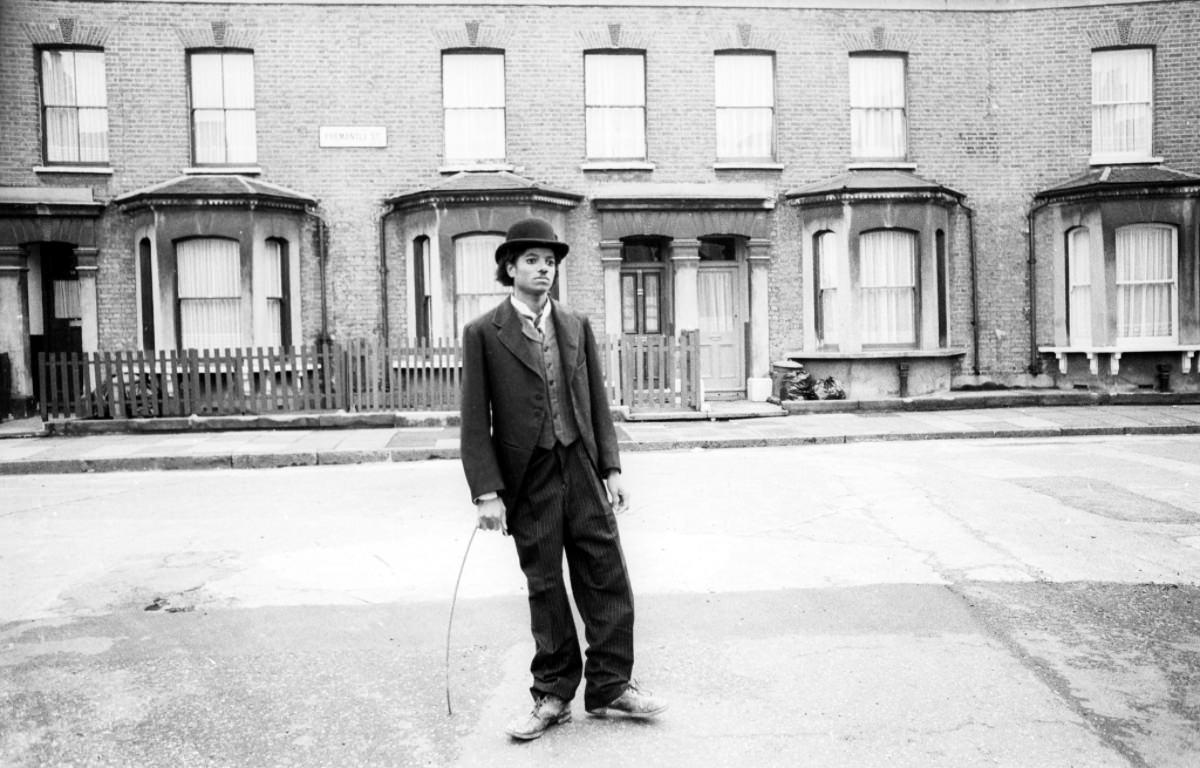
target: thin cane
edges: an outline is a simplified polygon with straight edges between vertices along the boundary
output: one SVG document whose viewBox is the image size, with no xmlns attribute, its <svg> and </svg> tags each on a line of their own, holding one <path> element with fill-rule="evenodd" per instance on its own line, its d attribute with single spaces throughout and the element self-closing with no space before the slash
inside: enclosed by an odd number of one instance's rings
<svg viewBox="0 0 1200 768">
<path fill-rule="evenodd" d="M 479 529 L 474 527 L 466 546 L 456 581 L 452 598 L 447 629 L 446 640 L 445 669 L 445 677 L 446 699 L 448 716 L 452 716 L 452 712 L 450 688 L 450 651 L 451 633 L 455 607 L 460 583 L 467 559 L 476 533 Z"/>
</svg>

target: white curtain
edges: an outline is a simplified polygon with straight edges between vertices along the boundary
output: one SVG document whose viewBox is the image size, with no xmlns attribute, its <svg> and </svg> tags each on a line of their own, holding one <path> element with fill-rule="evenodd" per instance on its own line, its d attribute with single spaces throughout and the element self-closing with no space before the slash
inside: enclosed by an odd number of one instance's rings
<svg viewBox="0 0 1200 768">
<path fill-rule="evenodd" d="M 510 295 L 510 289 L 495 280 L 496 267 L 495 250 L 504 240 L 503 236 L 485 234 L 459 237 L 455 241 L 456 326 L 460 339 L 462 330 L 468 322 L 496 305 Z"/>
<path fill-rule="evenodd" d="M 245 53 L 204 53 L 191 55 L 191 71 L 193 122 L 196 163 L 256 163 L 256 118 L 254 96 L 253 54 Z"/>
<path fill-rule="evenodd" d="M 642 54 L 587 54 L 584 61 L 585 75 L 585 108 L 587 157 L 595 159 L 613 158 L 640 159 L 645 157 L 645 62 Z"/>
<path fill-rule="evenodd" d="M 916 340 L 915 328 L 916 270 L 916 237 L 913 233 L 897 230 L 879 230 L 862 234 L 859 241 L 860 261 L 860 307 L 862 326 L 862 340 L 864 344 L 913 344 Z"/>
<path fill-rule="evenodd" d="M 854 56 L 849 59 L 852 154 L 854 158 L 887 159 L 903 159 L 906 155 L 905 82 L 905 58 L 900 56 Z"/>
<path fill-rule="evenodd" d="M 1092 52 L 1092 152 L 1097 155 L 1114 154 L 1145 157 L 1151 155 L 1153 76 L 1153 55 L 1150 48 Z"/>
<path fill-rule="evenodd" d="M 773 56 L 762 54 L 716 54 L 715 59 L 715 98 L 717 125 L 717 157 L 723 159 L 738 158 L 770 159 L 773 155 L 774 61 Z"/>
<path fill-rule="evenodd" d="M 1068 265 L 1069 343 L 1073 346 L 1088 346 L 1092 343 L 1091 276 L 1090 234 L 1086 228 L 1071 229 L 1068 241 Z"/>
<path fill-rule="evenodd" d="M 818 271 L 817 280 L 821 320 L 818 330 L 820 343 L 833 344 L 839 343 L 839 322 L 837 301 L 838 289 L 838 274 L 839 262 L 836 238 L 833 232 L 824 232 L 816 237 L 816 258 Z"/>
<path fill-rule="evenodd" d="M 475 160 L 503 160 L 505 156 L 505 94 L 503 54 L 444 54 L 443 59 L 443 98 L 445 133 L 445 158 L 452 161 Z"/>
<path fill-rule="evenodd" d="M 1155 339 L 1173 341 L 1175 336 L 1176 294 L 1176 250 L 1175 229 L 1160 225 L 1133 225 L 1120 228 L 1116 232 L 1118 327 L 1118 341 Z"/>
<path fill-rule="evenodd" d="M 238 242 L 224 239 L 203 238 L 181 241 L 176 247 L 178 297 L 180 309 L 181 344 L 184 349 L 210 349 L 242 346 L 244 342 L 242 331 L 241 295 L 242 289 L 240 247 Z"/>
<path fill-rule="evenodd" d="M 43 50 L 42 54 L 43 102 L 45 107 L 47 156 L 48 162 L 71 162 L 102 163 L 108 160 L 108 127 L 105 76 L 105 61 L 103 51 Z"/>
<path fill-rule="evenodd" d="M 734 318 L 732 281 L 734 276 L 728 271 L 700 270 L 698 278 L 699 329 L 707 333 L 732 331 Z"/>
<path fill-rule="evenodd" d="M 68 280 L 53 280 L 54 304 L 54 318 L 59 319 L 80 319 L 82 315 L 79 281 L 75 279 Z"/>
<path fill-rule="evenodd" d="M 266 344 L 270 346 L 282 346 L 282 313 L 284 302 L 282 279 L 282 260 L 287 253 L 279 240 L 266 240 L 265 258 L 261 261 L 268 327 Z"/>
</svg>

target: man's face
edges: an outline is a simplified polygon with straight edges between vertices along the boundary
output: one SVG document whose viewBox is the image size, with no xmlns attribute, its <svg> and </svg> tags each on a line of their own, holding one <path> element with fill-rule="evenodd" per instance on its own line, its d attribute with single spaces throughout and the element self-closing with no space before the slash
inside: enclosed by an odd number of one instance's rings
<svg viewBox="0 0 1200 768">
<path fill-rule="evenodd" d="M 557 261 L 553 252 L 549 248 L 535 247 L 526 250 L 507 266 L 508 275 L 513 279 L 513 290 L 519 294 L 539 297 L 548 293 L 556 278 Z"/>
</svg>

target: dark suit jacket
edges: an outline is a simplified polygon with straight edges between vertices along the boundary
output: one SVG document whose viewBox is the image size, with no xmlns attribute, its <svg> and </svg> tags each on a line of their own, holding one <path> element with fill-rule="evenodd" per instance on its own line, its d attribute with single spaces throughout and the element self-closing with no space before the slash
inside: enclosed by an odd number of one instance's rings
<svg viewBox="0 0 1200 768">
<path fill-rule="evenodd" d="M 472 498 L 494 491 L 498 491 L 510 509 L 540 434 L 540 426 L 550 406 L 536 348 L 524 335 L 520 316 L 507 298 L 496 307 L 470 322 L 464 329 L 461 422 L 461 456 Z M 617 441 L 605 389 L 602 368 L 588 318 L 555 302 L 551 313 L 562 357 L 563 375 L 568 377 L 573 412 L 586 451 L 601 478 L 620 468 Z"/>
</svg>

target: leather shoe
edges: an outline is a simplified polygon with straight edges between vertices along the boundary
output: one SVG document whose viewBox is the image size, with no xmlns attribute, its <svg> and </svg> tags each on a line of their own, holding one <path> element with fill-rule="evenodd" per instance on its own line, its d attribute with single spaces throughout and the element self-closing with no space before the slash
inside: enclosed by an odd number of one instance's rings
<svg viewBox="0 0 1200 768">
<path fill-rule="evenodd" d="M 615 715 L 639 719 L 648 719 L 656 717 L 668 708 L 667 702 L 639 689 L 636 683 L 630 683 L 620 695 L 606 706 L 588 710 L 589 714 L 600 717 Z"/>
<path fill-rule="evenodd" d="M 535 698 L 533 708 L 529 714 L 511 723 L 505 731 L 513 739 L 524 741 L 540 738 L 550 726 L 571 722 L 571 710 L 568 702 L 554 694 L 543 694 Z"/>
</svg>

